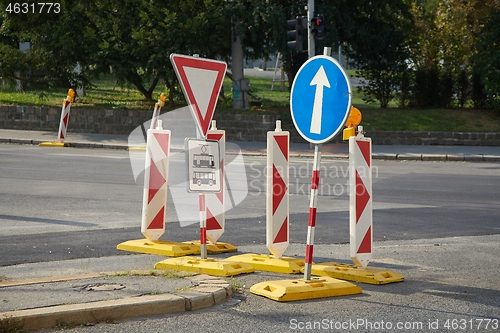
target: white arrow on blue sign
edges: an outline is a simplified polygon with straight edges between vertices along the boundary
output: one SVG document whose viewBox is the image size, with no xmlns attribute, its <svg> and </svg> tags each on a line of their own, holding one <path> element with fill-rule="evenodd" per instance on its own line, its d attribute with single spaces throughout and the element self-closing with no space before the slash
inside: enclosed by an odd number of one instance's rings
<svg viewBox="0 0 500 333">
<path fill-rule="evenodd" d="M 317 144 L 327 142 L 336 136 L 343 127 L 348 117 L 351 107 L 351 100 L 352 96 L 350 83 L 347 75 L 341 66 L 334 58 L 328 56 L 320 55 L 311 58 L 303 64 L 297 73 L 291 89 L 290 105 L 292 118 L 295 126 L 301 136 L 309 142 Z"/>
</svg>

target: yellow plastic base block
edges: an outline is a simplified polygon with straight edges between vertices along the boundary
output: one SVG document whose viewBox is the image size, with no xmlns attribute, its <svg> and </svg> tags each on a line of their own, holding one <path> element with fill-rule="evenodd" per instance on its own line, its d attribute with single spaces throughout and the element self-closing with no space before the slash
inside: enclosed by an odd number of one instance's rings
<svg viewBox="0 0 500 333">
<path fill-rule="evenodd" d="M 146 151 L 146 147 L 144 146 L 133 146 L 128 148 L 128 151 L 135 151 L 144 152 Z"/>
<path fill-rule="evenodd" d="M 195 257 L 183 257 L 181 258 L 170 258 L 157 263 L 154 269 L 169 269 L 181 271 L 185 271 L 216 276 L 232 276 L 241 274 L 254 272 L 254 267 L 246 263 L 236 262 L 232 262 L 223 260 L 209 259 L 202 259 Z"/>
<path fill-rule="evenodd" d="M 208 242 L 207 245 L 207 253 L 210 254 L 219 254 L 224 253 L 237 252 L 237 247 L 231 244 L 227 243 L 218 242 L 216 243 L 212 243 Z M 195 241 L 190 241 L 184 242 L 184 243 L 193 245 L 199 247 L 200 247 L 200 241 L 198 240 L 193 240 Z"/>
<path fill-rule="evenodd" d="M 151 241 L 147 239 L 141 239 L 137 240 L 132 240 L 121 243 L 117 247 L 118 250 L 158 255 L 175 257 L 199 254 L 201 252 L 199 247 L 188 244 L 177 242 L 164 241 L 160 240 L 156 241 Z"/>
<path fill-rule="evenodd" d="M 385 284 L 404 281 L 404 277 L 400 274 L 390 270 L 371 267 L 363 268 L 348 264 L 344 264 L 336 262 L 323 262 L 325 263 L 313 264 L 311 268 L 311 274 L 318 276 L 326 276 L 346 280 L 360 282 L 370 284 Z"/>
<path fill-rule="evenodd" d="M 39 146 L 44 147 L 70 147 L 71 145 L 70 143 L 60 142 L 41 142 L 39 145 Z"/>
<path fill-rule="evenodd" d="M 256 270 L 272 272 L 279 273 L 292 274 L 296 274 L 300 273 L 303 268 L 305 264 L 304 259 L 285 257 L 278 259 L 271 255 L 260 254 L 242 254 L 227 258 L 226 260 L 233 261 L 238 261 L 247 263 L 253 266 Z"/>
<path fill-rule="evenodd" d="M 307 281 L 303 279 L 291 280 L 280 280 L 257 283 L 250 288 L 250 292 L 281 302 L 312 299 L 359 294 L 363 291 L 361 288 L 352 283 L 345 281 L 328 277 L 313 277 Z"/>
</svg>

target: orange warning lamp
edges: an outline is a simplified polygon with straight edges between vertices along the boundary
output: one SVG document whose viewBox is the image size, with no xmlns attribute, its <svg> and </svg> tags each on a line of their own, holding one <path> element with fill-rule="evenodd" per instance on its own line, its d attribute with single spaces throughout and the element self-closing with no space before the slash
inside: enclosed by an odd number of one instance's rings
<svg viewBox="0 0 500 333">
<path fill-rule="evenodd" d="M 72 89 L 69 89 L 68 94 L 66 100 L 67 100 L 72 103 L 74 101 L 75 97 L 75 93 L 74 89 L 70 88 Z"/>
<path fill-rule="evenodd" d="M 362 117 L 360 110 L 353 106 L 352 105 L 350 112 L 350 113 L 345 125 L 347 127 L 343 132 L 343 140 L 349 140 L 349 137 L 357 135 L 355 133 L 355 131 L 356 127 L 361 123 Z"/>
<path fill-rule="evenodd" d="M 158 101 L 159 106 L 162 107 L 165 105 L 166 99 L 166 95 L 163 93 L 162 92 Z"/>
</svg>

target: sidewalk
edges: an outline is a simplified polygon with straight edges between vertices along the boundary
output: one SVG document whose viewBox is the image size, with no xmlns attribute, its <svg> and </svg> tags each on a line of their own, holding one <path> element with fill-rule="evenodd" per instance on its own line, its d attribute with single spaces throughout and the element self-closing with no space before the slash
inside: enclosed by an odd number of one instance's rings
<svg viewBox="0 0 500 333">
<path fill-rule="evenodd" d="M 500 161 L 500 147 L 474 146 L 444 146 L 422 145 L 418 146 L 406 145 L 374 145 L 372 149 L 373 159 L 394 160 L 452 161 L 477 161 L 496 162 Z M 129 149 L 129 136 L 125 135 L 94 134 L 80 133 L 68 133 L 66 142 L 76 148 L 88 148 Z M 57 136 L 56 132 L 36 131 L 29 131 L 0 129 L 0 143 L 30 144 L 37 145 L 43 142 L 56 141 Z M 266 155 L 266 142 L 246 142 L 236 141 L 231 145 L 227 145 L 226 152 L 230 154 L 239 153 L 240 149 L 244 155 Z M 348 143 L 332 144 L 322 144 L 322 157 L 344 159 L 348 158 Z M 313 146 L 307 143 L 290 143 L 290 157 L 313 157 L 314 150 Z M 184 149 L 180 143 L 173 143 L 173 149 Z"/>
<path fill-rule="evenodd" d="M 205 275 L 188 275 L 184 272 L 170 273 L 166 276 L 160 271 L 151 270 L 153 260 L 159 261 L 165 258 L 158 256 L 136 254 L 132 255 L 87 259 L 82 259 L 37 263 L 0 267 L 0 332 L 9 332 L 71 326 L 113 321 L 156 315 L 161 315 L 199 310 L 226 302 L 232 296 L 232 288 L 227 279 Z"/>
</svg>

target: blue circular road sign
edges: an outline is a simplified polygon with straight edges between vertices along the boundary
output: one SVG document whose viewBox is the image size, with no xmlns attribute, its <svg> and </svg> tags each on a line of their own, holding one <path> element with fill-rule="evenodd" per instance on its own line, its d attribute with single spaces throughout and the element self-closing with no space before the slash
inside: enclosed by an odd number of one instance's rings
<svg viewBox="0 0 500 333">
<path fill-rule="evenodd" d="M 320 55 L 311 58 L 303 64 L 297 73 L 291 89 L 290 106 L 292 118 L 295 126 L 301 136 L 309 142 L 318 144 L 326 142 L 333 138 L 339 133 L 346 121 L 350 112 L 352 95 L 349 79 L 347 75 L 339 63 L 333 58 L 328 56 Z"/>
</svg>

